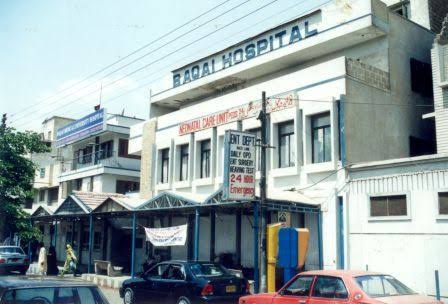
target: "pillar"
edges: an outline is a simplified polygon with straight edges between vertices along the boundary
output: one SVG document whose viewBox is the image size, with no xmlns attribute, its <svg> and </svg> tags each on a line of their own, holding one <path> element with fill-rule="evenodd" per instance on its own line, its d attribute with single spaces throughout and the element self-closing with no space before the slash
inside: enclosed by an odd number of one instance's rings
<svg viewBox="0 0 448 304">
<path fill-rule="evenodd" d="M 136 238 L 137 220 L 137 216 L 136 212 L 133 212 L 132 217 L 132 239 L 131 258 L 131 277 L 134 278 L 135 276 L 135 246 Z"/>
<path fill-rule="evenodd" d="M 200 232 L 199 234 L 200 228 L 200 215 L 198 207 L 195 211 L 195 222 L 194 241 L 194 260 L 197 261 L 199 260 L 199 240 Z"/>
</svg>

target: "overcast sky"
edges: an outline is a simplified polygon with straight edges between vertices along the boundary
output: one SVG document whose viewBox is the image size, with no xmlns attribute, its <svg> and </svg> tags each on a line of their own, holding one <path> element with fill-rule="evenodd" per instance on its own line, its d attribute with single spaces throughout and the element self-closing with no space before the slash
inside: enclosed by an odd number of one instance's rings
<svg viewBox="0 0 448 304">
<path fill-rule="evenodd" d="M 126 0 L 1 0 L 0 7 L 0 113 L 8 113 L 9 123 L 19 129 L 33 129 L 38 131 L 43 120 L 54 115 L 79 118 L 92 111 L 94 105 L 99 103 L 102 85 L 101 103 L 109 112 L 125 114 L 147 119 L 150 90 L 164 77 L 170 79 L 170 71 L 293 18 L 329 0 L 186 0 L 182 1 Z M 183 46 L 273 1 L 274 2 L 263 9 L 188 47 Z M 85 78 L 147 44 L 151 45 L 83 82 Z M 222 5 L 184 27 L 166 36 L 166 33 L 222 3 Z M 145 57 L 118 71 L 114 71 L 141 56 Z M 149 67 L 129 76 L 125 76 L 145 65 Z M 199 29 L 185 34 L 203 24 Z M 178 49 L 174 55 L 165 56 Z"/>
</svg>

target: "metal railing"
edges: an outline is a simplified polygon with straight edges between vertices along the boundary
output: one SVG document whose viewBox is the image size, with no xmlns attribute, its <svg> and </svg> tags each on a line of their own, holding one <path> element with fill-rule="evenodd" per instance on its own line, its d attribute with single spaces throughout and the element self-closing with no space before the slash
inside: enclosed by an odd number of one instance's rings
<svg viewBox="0 0 448 304">
<path fill-rule="evenodd" d="M 93 166 L 99 164 L 107 164 L 112 165 L 115 161 L 116 151 L 110 150 L 100 150 L 95 152 L 79 156 L 79 157 L 67 160 L 64 160 L 61 164 L 61 173 L 88 167 Z"/>
</svg>

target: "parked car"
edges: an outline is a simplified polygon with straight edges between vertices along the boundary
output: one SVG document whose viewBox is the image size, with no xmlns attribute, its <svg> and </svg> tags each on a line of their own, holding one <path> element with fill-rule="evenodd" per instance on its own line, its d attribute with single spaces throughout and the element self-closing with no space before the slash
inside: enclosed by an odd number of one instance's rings
<svg viewBox="0 0 448 304">
<path fill-rule="evenodd" d="M 19 271 L 22 275 L 26 273 L 29 267 L 29 260 L 27 256 L 24 252 L 21 247 L 15 246 L 0 246 L 0 274 L 4 274 L 13 271 Z"/>
<path fill-rule="evenodd" d="M 443 304 L 444 303 L 418 294 L 390 275 L 361 271 L 333 271 L 323 270 L 321 271 L 311 271 L 300 273 L 291 280 L 276 293 L 259 294 L 241 297 L 238 304 L 329 304 L 331 303 L 364 304 Z"/>
<path fill-rule="evenodd" d="M 42 277 L 40 276 L 6 276 L 0 278 L 0 304 L 67 304 L 71 303 L 84 304 L 109 304 L 101 292 L 96 285 L 90 284 L 83 281 L 70 279 Z"/>
<path fill-rule="evenodd" d="M 124 300 L 124 304 L 143 303 L 185 304 L 206 303 L 238 303 L 239 297 L 248 293 L 249 289 L 249 285 L 247 280 L 231 274 L 228 270 L 218 263 L 190 261 L 168 261 L 157 264 L 138 278 L 126 280 L 120 289 L 120 295 Z"/>
</svg>

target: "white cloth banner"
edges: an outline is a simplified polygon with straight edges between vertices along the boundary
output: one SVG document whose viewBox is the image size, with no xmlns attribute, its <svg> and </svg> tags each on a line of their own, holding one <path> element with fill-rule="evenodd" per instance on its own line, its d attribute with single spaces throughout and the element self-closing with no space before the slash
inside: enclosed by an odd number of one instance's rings
<svg viewBox="0 0 448 304">
<path fill-rule="evenodd" d="M 163 246 L 184 246 L 186 242 L 187 236 L 187 232 L 188 224 L 183 225 L 164 228 L 149 228 L 145 227 L 146 240 L 151 242 L 154 246 L 158 247 Z"/>
</svg>

